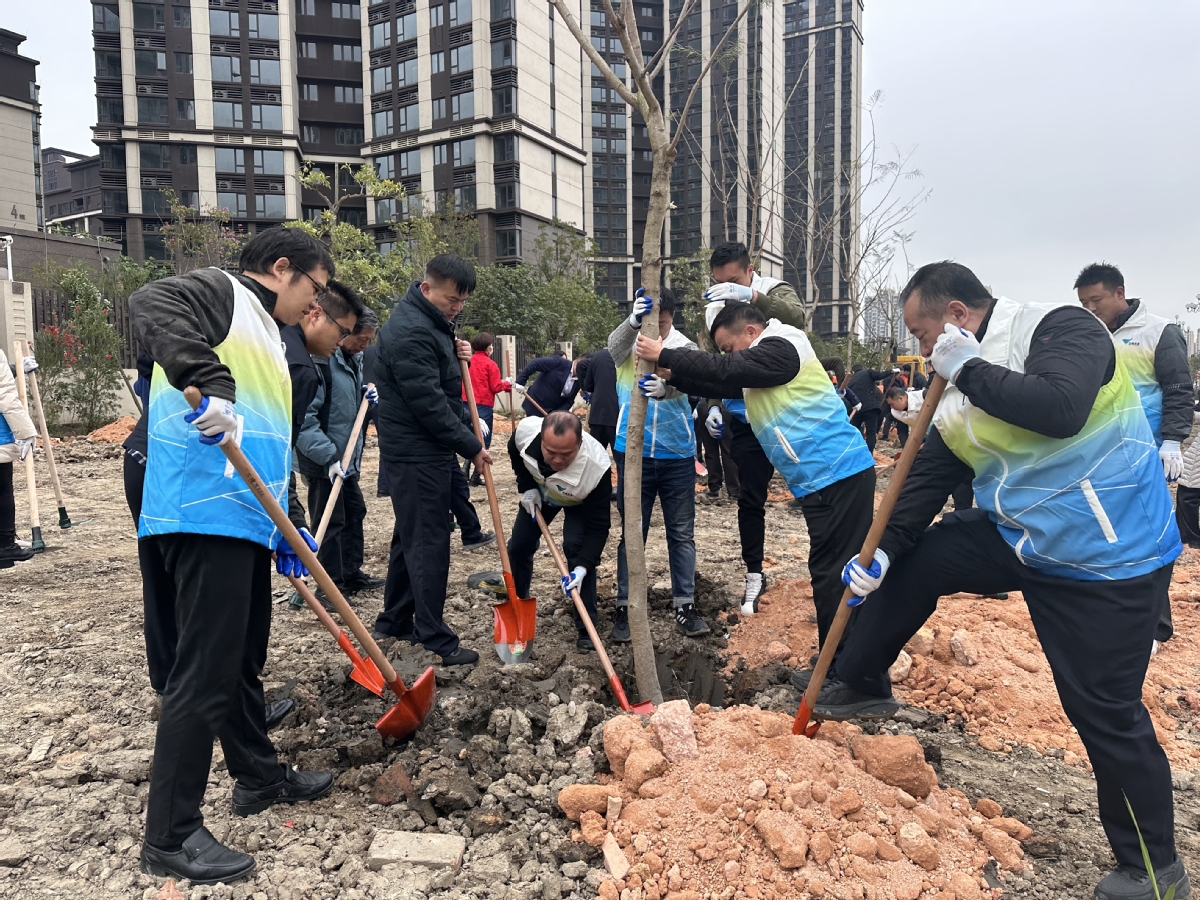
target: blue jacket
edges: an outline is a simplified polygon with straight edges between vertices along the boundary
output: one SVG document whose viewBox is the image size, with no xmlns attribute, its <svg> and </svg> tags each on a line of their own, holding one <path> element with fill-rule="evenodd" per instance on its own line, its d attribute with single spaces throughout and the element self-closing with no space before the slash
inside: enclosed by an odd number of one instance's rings
<svg viewBox="0 0 1200 900">
<path fill-rule="evenodd" d="M 348 360 L 339 347 L 328 361 L 328 365 L 318 363 L 318 369 L 328 379 L 319 383 L 316 395 L 306 410 L 296 443 L 299 471 L 307 477 L 323 477 L 333 461 L 342 459 L 362 400 L 361 353 Z M 351 477 L 357 475 L 360 469 L 364 437 L 360 431 L 348 473 Z"/>
<path fill-rule="evenodd" d="M 563 388 L 571 374 L 572 362 L 564 357 L 551 356 L 532 359 L 520 372 L 515 379 L 517 384 L 525 385 L 533 374 L 538 373 L 538 377 L 528 391 L 528 396 L 534 400 L 548 413 L 558 410 L 570 410 L 579 387 L 578 380 L 565 397 L 562 393 Z M 526 399 L 521 405 L 528 416 L 541 416 L 542 412 Z"/>
<path fill-rule="evenodd" d="M 649 403 L 645 422 L 642 454 L 644 458 L 667 459 L 687 459 L 695 456 L 696 449 L 692 409 L 687 395 L 669 386 L 665 398 Z M 614 451 L 626 453 L 629 408 L 637 377 L 635 357 L 633 351 L 638 331 L 625 320 L 611 333 L 608 342 L 608 349 L 617 367 L 617 394 L 620 407 Z M 696 349 L 696 345 L 678 330 L 672 329 L 663 342 L 665 348 Z"/>
</svg>

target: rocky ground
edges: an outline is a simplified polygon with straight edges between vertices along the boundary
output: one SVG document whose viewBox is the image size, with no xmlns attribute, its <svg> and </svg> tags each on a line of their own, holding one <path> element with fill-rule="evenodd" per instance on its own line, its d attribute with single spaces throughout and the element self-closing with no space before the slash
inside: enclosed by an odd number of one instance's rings
<svg viewBox="0 0 1200 900">
<path fill-rule="evenodd" d="M 230 780 L 217 748 L 204 817 L 217 837 L 254 854 L 260 867 L 251 879 L 233 887 L 181 887 L 182 896 L 288 900 L 292 898 L 554 900 L 612 893 L 599 849 L 586 842 L 555 801 L 564 787 L 613 779 L 602 726 L 616 714 L 598 661 L 574 650 L 574 631 L 548 554 L 539 557 L 533 592 L 540 597 L 537 650 L 531 665 L 505 669 L 493 653 L 489 604 L 465 588 L 469 573 L 499 566 L 495 551 L 462 552 L 456 534 L 446 618 L 483 659 L 468 670 L 436 668 L 439 702 L 423 728 L 403 746 L 381 741 L 371 725 L 387 706 L 347 679 L 345 658 L 308 612 L 287 608 L 289 590 L 281 579 L 265 680 L 269 699 L 291 696 L 299 706 L 273 737 L 289 763 L 335 770 L 337 789 L 309 807 L 278 807 L 245 820 L 230 814 Z M 58 449 L 70 516 L 87 522 L 77 530 L 44 529 L 49 551 L 0 575 L 0 767 L 0 897 L 155 898 L 162 884 L 136 870 L 154 734 L 155 698 L 145 677 L 135 536 L 122 495 L 120 447 L 78 439 Z M 968 668 L 933 647 L 897 691 L 924 708 L 869 731 L 915 736 L 947 796 L 994 800 L 1035 834 L 1025 845 L 1024 873 L 983 865 L 983 877 L 1012 897 L 1085 897 L 1111 862 L 1096 816 L 1091 777 L 1064 729 L 1044 691 L 1031 701 L 1046 709 L 1044 733 L 1032 740 L 972 704 L 957 713 L 949 690 L 952 667 Z M 789 715 L 796 708 L 787 665 L 808 655 L 804 524 L 777 495 L 768 512 L 768 556 L 774 587 L 763 615 L 742 624 L 734 613 L 742 572 L 732 505 L 698 506 L 698 602 L 714 633 L 698 641 L 683 639 L 673 629 L 661 523 L 652 525 L 649 551 L 652 621 L 665 694 L 715 707 L 696 719 L 718 736 L 722 707 L 745 702 Z M 1197 683 L 1191 588 L 1184 582 L 1176 601 L 1177 637 L 1151 669 L 1148 692 L 1162 734 L 1181 745 L 1170 753 L 1177 766 L 1176 816 L 1181 852 L 1189 863 L 1200 862 L 1200 798 L 1191 790 Z M 467 838 L 461 870 L 378 866 L 368 851 L 379 830 L 439 833 Z M 997 626 L 986 605 L 1002 603 L 1007 627 L 1019 626 L 1019 600 L 944 603 L 932 635 Z M 368 490 L 367 569 L 383 574 L 391 524 L 390 506 Z M 601 575 L 601 635 L 607 634 L 615 568 L 615 530 Z M 405 646 L 396 663 L 410 679 L 438 658 Z M 512 474 L 505 464 L 497 469 L 502 508 L 509 523 L 517 505 Z M 679 900 L 731 900 L 736 891 L 709 881 Z M 628 648 L 609 647 L 628 690 L 636 694 Z M 355 598 L 368 625 L 383 601 L 378 592 Z M 625 884 L 619 900 L 652 900 L 649 890 Z M 406 799 L 397 772 L 410 773 L 419 797 Z M 747 883 L 736 897 L 769 898 L 768 890 Z M 947 900 L 954 890 L 945 879 L 928 890 Z M 53 506 L 49 484 L 39 485 L 44 507 Z M 365 469 L 373 474 L 377 459 L 372 440 Z M 487 517 L 483 490 L 476 490 L 476 506 Z M 760 836 L 738 837 L 761 851 Z M 831 881 L 829 895 L 841 897 L 844 886 Z M 978 696 L 989 691 L 958 678 Z"/>
</svg>

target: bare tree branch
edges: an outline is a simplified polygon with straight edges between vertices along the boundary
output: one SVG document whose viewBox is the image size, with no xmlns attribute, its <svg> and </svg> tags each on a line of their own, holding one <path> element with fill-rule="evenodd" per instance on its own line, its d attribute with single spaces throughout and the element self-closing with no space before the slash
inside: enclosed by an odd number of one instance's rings
<svg viewBox="0 0 1200 900">
<path fill-rule="evenodd" d="M 717 46 L 712 50 L 707 61 L 701 71 L 678 114 L 680 124 L 684 123 L 691 105 L 700 87 L 730 36 L 735 32 L 753 4 L 748 1 L 738 15 L 729 25 Z M 676 149 L 683 131 L 681 127 L 677 127 L 675 135 L 671 140 L 670 146 L 672 150 Z"/>
<path fill-rule="evenodd" d="M 624 82 L 598 52 L 584 33 L 579 22 L 566 6 L 565 0 L 550 0 L 581 48 L 623 100 L 632 107 L 641 111 L 642 107 L 637 94 L 630 90 Z"/>
<path fill-rule="evenodd" d="M 656 79 L 661 72 L 677 39 L 679 33 L 687 19 L 690 15 L 698 0 L 687 0 L 678 18 L 675 26 L 664 39 L 664 43 L 652 58 L 649 66 L 651 79 Z"/>
</svg>

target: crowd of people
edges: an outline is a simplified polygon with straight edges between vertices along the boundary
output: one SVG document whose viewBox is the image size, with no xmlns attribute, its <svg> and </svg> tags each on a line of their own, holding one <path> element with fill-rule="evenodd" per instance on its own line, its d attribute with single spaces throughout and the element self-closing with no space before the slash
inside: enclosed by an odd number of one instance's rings
<svg viewBox="0 0 1200 900">
<path fill-rule="evenodd" d="M 130 298 L 145 413 L 125 445 L 126 496 L 138 530 L 149 679 L 161 700 L 141 859 L 142 871 L 205 883 L 236 880 L 254 871 L 253 857 L 222 844 L 204 826 L 201 812 L 215 739 L 221 740 L 238 816 L 325 796 L 334 777 L 281 765 L 268 733 L 290 710 L 290 701 L 267 705 L 260 680 L 270 636 L 272 561 L 279 572 L 303 577 L 305 565 L 215 446 L 236 441 L 344 596 L 383 588 L 374 634 L 393 654 L 418 644 L 450 667 L 479 662 L 443 617 L 455 522 L 467 551 L 494 544 L 472 507 L 469 488 L 489 472 L 496 396 L 512 391 L 525 411 L 505 447 L 520 496 L 507 543 L 516 591 L 528 596 L 541 534 L 537 519 L 563 517 L 564 595 L 577 589 L 593 622 L 608 615 L 612 641 L 629 642 L 629 579 L 623 535 L 617 545 L 613 606 L 602 612 L 598 576 L 615 513 L 623 521 L 630 408 L 637 393 L 648 402 L 641 447 L 641 524 L 648 541 L 655 504 L 661 509 L 675 628 L 694 639 L 711 631 L 696 606 L 695 503 L 734 501 L 745 578 L 739 611 L 753 617 L 768 583 L 763 567 L 767 489 L 777 472 L 806 524 L 818 641 L 823 647 L 846 586 L 855 608 L 814 712 L 829 719 L 885 718 L 897 710 L 886 670 L 945 594 L 1022 591 L 1069 718 L 1086 746 L 1096 777 L 1101 819 L 1119 866 L 1095 890 L 1101 900 L 1154 897 L 1143 863 L 1143 843 L 1161 886 L 1186 897 L 1188 877 L 1175 851 L 1170 769 L 1140 697 L 1149 657 L 1172 634 L 1167 585 L 1183 542 L 1200 543 L 1200 454 L 1180 448 L 1193 429 L 1194 392 L 1181 331 L 1125 293 L 1122 274 L 1110 264 L 1089 265 L 1074 282 L 1078 301 L 1042 305 L 997 298 L 962 264 L 938 261 L 919 268 L 900 294 L 906 325 L 946 388 L 873 560 L 856 557 L 874 518 L 877 438 L 893 426 L 902 447 L 927 399 L 923 366 L 873 368 L 818 358 L 805 332 L 805 308 L 792 285 L 758 274 L 744 244 L 714 247 L 702 321 L 684 323 L 672 291 L 641 289 L 603 348 L 574 361 L 561 352 L 530 361 L 510 383 L 501 377 L 489 333 L 460 341 L 454 327 L 476 285 L 474 267 L 451 254 L 433 258 L 383 323 L 337 272 L 325 247 L 300 231 L 272 228 L 245 245 L 237 275 L 208 268 L 150 283 Z M 15 394 L 15 370 L 0 369 L 0 564 L 24 561 L 31 552 L 16 541 L 12 469 L 34 446 L 34 429 Z M 385 577 L 365 571 L 361 406 L 379 434 L 378 494 L 389 497 L 395 518 Z M 482 428 L 473 429 L 463 372 L 468 372 Z M 577 613 L 578 651 L 595 649 Z M 697 491 L 697 461 L 707 462 L 707 490 Z M 188 386 L 203 397 L 194 411 L 183 397 Z M 792 683 L 806 688 L 812 671 L 801 668 Z M 1179 479 L 1177 511 L 1167 485 Z M 25 376 L 37 361 L 15 360 Z"/>
</svg>

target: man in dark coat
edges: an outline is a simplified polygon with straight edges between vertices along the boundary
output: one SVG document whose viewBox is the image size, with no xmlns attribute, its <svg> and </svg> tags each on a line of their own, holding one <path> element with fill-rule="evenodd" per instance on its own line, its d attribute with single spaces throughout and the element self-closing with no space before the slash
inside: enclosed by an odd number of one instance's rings
<svg viewBox="0 0 1200 900">
<path fill-rule="evenodd" d="M 540 416 L 558 410 L 570 410 L 580 386 L 574 375 L 571 362 L 562 351 L 556 351 L 554 355 L 531 360 L 518 374 L 513 387 L 518 394 L 527 395 L 522 405 L 527 416 Z M 529 379 L 534 374 L 539 375 L 530 387 L 525 387 Z M 541 408 L 534 405 L 531 400 L 536 402 Z"/>
<path fill-rule="evenodd" d="M 589 355 L 578 364 L 581 390 L 590 395 L 588 421 L 589 433 L 606 449 L 611 447 L 615 437 L 619 413 L 616 385 L 616 368 L 611 355 L 605 347 Z"/>
<path fill-rule="evenodd" d="M 883 414 L 883 392 L 877 387 L 877 383 L 900 371 L 898 368 L 878 371 L 856 365 L 846 384 L 846 389 L 855 393 L 862 406 L 853 421 L 863 434 L 869 450 L 874 450 Z"/>
</svg>

